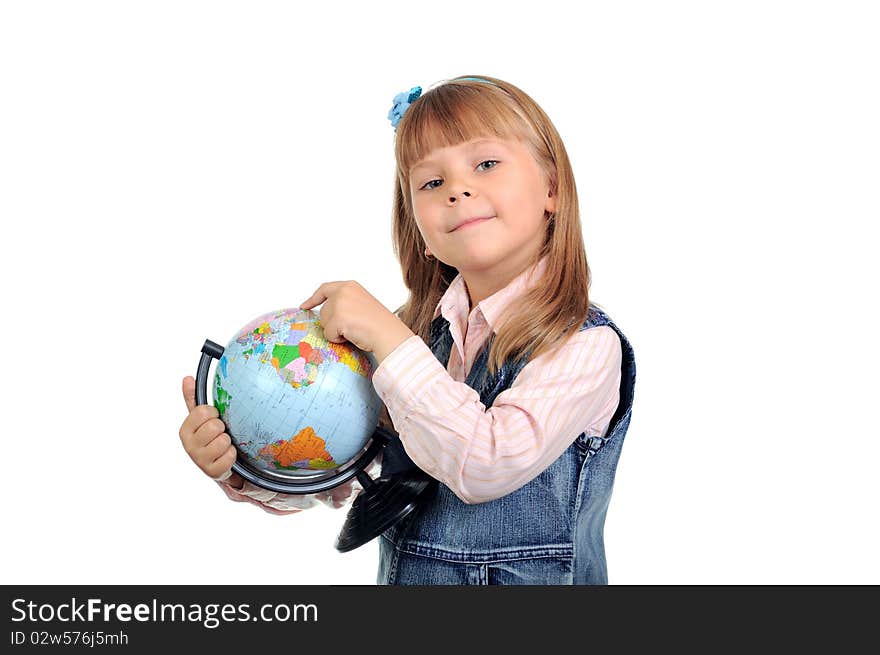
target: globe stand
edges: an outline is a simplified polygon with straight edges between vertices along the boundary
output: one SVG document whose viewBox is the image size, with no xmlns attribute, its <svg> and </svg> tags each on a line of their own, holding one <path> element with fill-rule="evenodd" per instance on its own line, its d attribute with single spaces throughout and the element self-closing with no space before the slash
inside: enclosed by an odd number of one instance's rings
<svg viewBox="0 0 880 655">
<path fill-rule="evenodd" d="M 343 467 L 332 475 L 316 481 L 287 482 L 282 485 L 268 481 L 237 459 L 231 469 L 257 486 L 282 493 L 308 494 L 326 491 L 345 483 L 355 477 L 364 489 L 354 500 L 335 544 L 336 549 L 342 552 L 348 552 L 370 541 L 414 511 L 422 499 L 428 498 L 436 488 L 436 481 L 415 466 L 374 480 L 364 471 L 374 458 L 391 442 L 391 433 L 379 425 L 372 436 L 370 445 L 353 464 Z M 197 405 L 207 404 L 207 383 L 211 359 L 221 359 L 225 348 L 210 340 L 206 340 L 202 348 L 195 386 Z"/>
<path fill-rule="evenodd" d="M 385 476 L 372 480 L 363 470 L 356 475 L 364 491 L 358 495 L 349 511 L 342 529 L 336 541 L 335 548 L 341 552 L 348 552 L 370 541 L 415 510 L 422 499 L 428 498 L 436 487 L 435 480 L 418 468 L 391 476 Z"/>
</svg>

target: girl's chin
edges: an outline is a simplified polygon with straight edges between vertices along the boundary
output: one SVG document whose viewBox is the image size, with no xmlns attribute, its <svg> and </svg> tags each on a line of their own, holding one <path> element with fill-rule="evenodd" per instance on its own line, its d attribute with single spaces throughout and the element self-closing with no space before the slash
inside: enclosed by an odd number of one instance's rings
<svg viewBox="0 0 880 655">
<path fill-rule="evenodd" d="M 468 271 L 473 271 L 475 272 L 485 270 L 499 264 L 499 259 L 484 252 L 480 252 L 471 254 L 459 252 L 455 257 L 450 258 L 449 264 L 457 269 L 461 272 Z"/>
</svg>

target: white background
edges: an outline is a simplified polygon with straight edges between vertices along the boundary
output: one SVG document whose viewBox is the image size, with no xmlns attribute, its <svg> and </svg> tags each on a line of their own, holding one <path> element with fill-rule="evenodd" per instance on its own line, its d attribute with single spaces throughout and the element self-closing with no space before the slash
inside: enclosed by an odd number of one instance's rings
<svg viewBox="0 0 880 655">
<path fill-rule="evenodd" d="M 182 376 L 194 374 L 205 338 L 225 344 L 238 328 L 265 311 L 297 305 L 324 281 L 356 279 L 391 310 L 407 297 L 390 241 L 394 133 L 386 115 L 396 93 L 460 75 L 492 75 L 517 84 L 547 111 L 565 142 L 576 175 L 594 299 L 603 304 L 634 345 L 638 370 L 636 400 L 605 528 L 610 583 L 880 583 L 878 512 L 877 344 L 876 261 L 880 168 L 878 11 L 871 2 L 445 2 L 441 3 L 133 2 L 7 2 L 0 7 L 0 218 L 2 222 L 2 462 L 2 583 L 201 583 L 374 584 L 378 550 L 376 541 L 345 555 L 332 548 L 346 511 L 323 507 L 283 518 L 230 500 L 192 464 L 179 442 Z"/>
</svg>

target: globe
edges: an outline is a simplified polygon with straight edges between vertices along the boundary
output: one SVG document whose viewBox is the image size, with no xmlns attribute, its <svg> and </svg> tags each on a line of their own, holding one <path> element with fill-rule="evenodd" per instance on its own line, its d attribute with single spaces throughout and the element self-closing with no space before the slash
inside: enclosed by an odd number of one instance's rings
<svg viewBox="0 0 880 655">
<path fill-rule="evenodd" d="M 213 388 L 214 403 L 238 452 L 238 462 L 243 461 L 258 476 L 273 479 L 312 475 L 317 471 L 330 471 L 344 465 L 360 453 L 376 428 L 383 405 L 371 383 L 376 360 L 350 343 L 332 343 L 324 337 L 318 312 L 293 308 L 265 313 L 247 324 L 230 340 L 216 366 Z"/>
</svg>

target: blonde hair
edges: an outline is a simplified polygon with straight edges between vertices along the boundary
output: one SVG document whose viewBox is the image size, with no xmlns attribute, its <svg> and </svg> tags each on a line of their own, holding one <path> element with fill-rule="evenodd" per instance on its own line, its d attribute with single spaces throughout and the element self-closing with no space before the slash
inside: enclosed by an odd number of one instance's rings
<svg viewBox="0 0 880 655">
<path fill-rule="evenodd" d="M 489 373 L 494 374 L 507 359 L 527 356 L 530 360 L 561 344 L 573 326 L 576 331 L 587 317 L 589 305 L 590 272 L 585 253 L 574 178 L 566 151 L 559 135 L 549 118 L 531 97 L 515 86 L 496 78 L 480 76 L 485 82 L 454 78 L 431 89 L 412 103 L 398 122 L 395 138 L 396 175 L 392 224 L 392 239 L 394 252 L 400 263 L 409 298 L 395 313 L 410 329 L 430 345 L 430 327 L 437 303 L 458 273 L 457 269 L 434 258 L 428 260 L 424 255 L 425 246 L 415 220 L 409 190 L 409 169 L 435 148 L 451 146 L 482 136 L 519 140 L 527 146 L 547 177 L 551 192 L 557 194 L 555 215 L 549 217 L 544 243 L 531 264 L 537 264 L 545 254 L 548 258 L 546 270 L 542 278 L 504 312 L 489 354 Z"/>
</svg>

